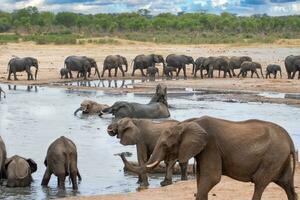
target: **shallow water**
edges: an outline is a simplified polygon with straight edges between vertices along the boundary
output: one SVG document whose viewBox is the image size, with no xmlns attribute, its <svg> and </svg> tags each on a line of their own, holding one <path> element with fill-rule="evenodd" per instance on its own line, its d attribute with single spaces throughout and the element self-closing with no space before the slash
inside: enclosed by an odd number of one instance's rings
<svg viewBox="0 0 300 200">
<path fill-rule="evenodd" d="M 13 189 L 0 187 L 0 199 L 44 199 L 75 195 L 91 195 L 134 191 L 138 186 L 136 176 L 127 175 L 123 174 L 123 165 L 120 158 L 114 154 L 126 151 L 133 153 L 132 159 L 136 160 L 135 146 L 122 146 L 117 139 L 109 136 L 106 132 L 106 128 L 111 120 L 111 115 L 101 119 L 97 116 L 84 117 L 80 116 L 76 117 L 72 114 L 84 99 L 91 99 L 103 103 L 111 104 L 116 101 L 122 100 L 146 103 L 150 100 L 149 95 L 143 94 L 106 94 L 102 92 L 90 91 L 82 91 L 44 87 L 10 86 L 10 91 L 7 85 L 0 85 L 7 92 L 7 98 L 0 101 L 0 134 L 5 142 L 9 156 L 16 154 L 32 158 L 38 163 L 38 171 L 33 174 L 34 182 L 30 188 Z M 234 120 L 242 120 L 253 118 L 271 121 L 279 124 L 288 130 L 298 149 L 300 145 L 300 109 L 286 105 L 281 104 L 241 103 L 232 103 L 217 101 L 197 101 L 202 94 L 185 95 L 177 94 L 174 90 L 169 96 L 169 104 L 173 107 L 170 110 L 172 118 L 180 120 L 198 116 L 207 115 Z M 76 142 L 78 150 L 78 159 L 79 169 L 83 179 L 76 194 L 72 192 L 70 184 L 66 181 L 66 192 L 58 191 L 56 187 L 56 177 L 52 176 L 49 184 L 49 188 L 43 189 L 40 185 L 45 168 L 43 164 L 47 149 L 50 143 L 62 134 Z M 163 179 L 163 175 L 152 175 L 150 181 L 151 187 L 159 186 L 159 182 Z"/>
</svg>

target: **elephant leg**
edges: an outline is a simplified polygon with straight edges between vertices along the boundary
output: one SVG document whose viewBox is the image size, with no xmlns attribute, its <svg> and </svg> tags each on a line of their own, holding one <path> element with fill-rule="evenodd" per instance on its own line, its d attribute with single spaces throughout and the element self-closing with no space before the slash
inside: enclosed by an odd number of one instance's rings
<svg viewBox="0 0 300 200">
<path fill-rule="evenodd" d="M 142 76 L 146 76 L 144 73 L 143 69 L 141 67 L 140 69 Z"/>
<path fill-rule="evenodd" d="M 70 175 L 71 176 L 71 180 L 73 188 L 73 190 L 78 190 L 77 177 L 77 173 L 78 175 L 77 171 L 72 171 Z"/>
<path fill-rule="evenodd" d="M 107 69 L 109 70 L 109 77 L 111 77 L 111 69 Z"/>
<path fill-rule="evenodd" d="M 11 80 L 11 73 L 13 72 L 9 71 L 8 76 L 8 78 L 6 79 Z"/>
<path fill-rule="evenodd" d="M 71 71 L 71 69 L 69 73 L 71 80 L 73 77 L 73 76 Z"/>
<path fill-rule="evenodd" d="M 119 68 L 122 73 L 123 78 L 125 75 L 124 71 L 121 65 Z"/>
<path fill-rule="evenodd" d="M 221 71 L 220 67 L 219 69 L 218 72 L 219 70 L 218 77 L 219 79 L 220 77 Z M 224 72 L 225 72 L 225 71 L 224 70 Z"/>
<path fill-rule="evenodd" d="M 43 177 L 41 185 L 43 186 L 47 186 L 51 177 L 52 173 L 50 173 L 50 171 L 48 167 L 47 167 Z"/>
<path fill-rule="evenodd" d="M 237 76 L 239 78 L 241 74 L 241 70 Z"/>
<path fill-rule="evenodd" d="M 175 165 L 176 161 L 177 160 L 171 160 L 173 161 L 166 162 L 166 172 L 165 179 L 159 184 L 162 186 L 164 186 L 172 184 L 173 167 Z"/>
<path fill-rule="evenodd" d="M 184 65 L 183 70 L 184 74 L 184 78 L 187 78 L 186 71 L 186 67 Z"/>
<path fill-rule="evenodd" d="M 62 173 L 58 175 L 58 185 L 59 189 L 63 189 L 64 191 L 65 187 L 65 180 L 66 176 L 65 173 Z"/>
<path fill-rule="evenodd" d="M 232 70 L 232 75 L 235 76 L 236 76 L 235 71 L 234 73 L 234 69 L 230 69 Z"/>
<path fill-rule="evenodd" d="M 181 70 L 181 66 L 179 69 L 178 67 L 178 70 L 176 74 L 176 76 L 177 78 Z"/>
<path fill-rule="evenodd" d="M 117 76 L 118 67 L 116 67 L 115 70 L 114 78 L 115 77 Z"/>
<path fill-rule="evenodd" d="M 134 66 L 133 69 L 131 76 L 134 76 L 136 68 Z"/>
<path fill-rule="evenodd" d="M 188 180 L 187 172 L 187 168 L 188 164 L 187 162 L 185 163 L 179 163 L 181 171 L 181 180 Z"/>
<path fill-rule="evenodd" d="M 259 78 L 260 78 L 256 70 L 255 73 L 258 79 Z"/>
<path fill-rule="evenodd" d="M 296 70 L 294 70 L 291 76 L 291 79 L 294 79 L 295 73 L 296 75 Z"/>
<path fill-rule="evenodd" d="M 14 80 L 18 80 L 16 73 L 15 71 L 14 74 Z"/>
<path fill-rule="evenodd" d="M 102 71 L 101 77 L 103 77 L 106 69 L 104 67 Z"/>
<path fill-rule="evenodd" d="M 277 76 L 277 70 L 274 74 L 274 77 L 276 80 Z"/>
</svg>

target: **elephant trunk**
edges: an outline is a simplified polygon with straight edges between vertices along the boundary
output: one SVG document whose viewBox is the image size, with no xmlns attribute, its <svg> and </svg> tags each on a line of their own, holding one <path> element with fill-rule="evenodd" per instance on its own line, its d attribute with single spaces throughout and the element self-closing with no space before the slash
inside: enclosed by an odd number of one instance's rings
<svg viewBox="0 0 300 200">
<path fill-rule="evenodd" d="M 260 71 L 261 71 L 262 78 L 264 78 L 263 72 L 262 71 L 262 67 L 260 67 Z"/>
<path fill-rule="evenodd" d="M 37 80 L 38 67 L 37 65 L 35 73 L 35 80 Z"/>
<path fill-rule="evenodd" d="M 124 153 L 121 153 L 120 156 L 124 164 L 124 166 L 127 170 L 137 174 L 140 175 L 144 174 L 146 169 L 145 166 L 135 166 L 133 165 L 129 162 L 128 161 L 125 156 Z"/>
<path fill-rule="evenodd" d="M 78 112 L 82 110 L 83 109 L 81 107 L 77 109 L 76 110 L 74 113 L 75 117 L 77 113 Z"/>
<path fill-rule="evenodd" d="M 96 72 L 99 79 L 100 79 L 100 75 L 97 65 L 95 68 L 95 72 Z"/>
</svg>

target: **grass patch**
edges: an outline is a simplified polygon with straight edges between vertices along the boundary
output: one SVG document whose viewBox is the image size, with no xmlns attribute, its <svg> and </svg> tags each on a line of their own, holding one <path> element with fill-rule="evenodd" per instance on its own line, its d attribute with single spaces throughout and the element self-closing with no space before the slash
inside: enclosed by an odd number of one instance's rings
<svg viewBox="0 0 300 200">
<path fill-rule="evenodd" d="M 19 40 L 20 36 L 15 34 L 6 34 L 8 35 L 1 34 L 0 37 L 0 44 L 2 44 L 13 43 L 11 42 L 15 43 L 19 42 Z"/>
<path fill-rule="evenodd" d="M 38 44 L 55 44 L 59 45 L 68 44 L 75 44 L 77 43 L 77 39 L 81 37 L 80 36 L 72 34 L 58 34 L 60 35 L 52 34 L 49 34 L 45 35 L 31 35 L 25 36 L 23 37 L 23 41 L 33 41 L 37 43 Z"/>
</svg>

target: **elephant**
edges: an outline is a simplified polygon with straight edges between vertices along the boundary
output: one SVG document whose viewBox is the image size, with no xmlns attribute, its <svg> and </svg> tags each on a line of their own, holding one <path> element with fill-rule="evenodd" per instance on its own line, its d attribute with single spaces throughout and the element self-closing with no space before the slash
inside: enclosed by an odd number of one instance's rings
<svg viewBox="0 0 300 200">
<path fill-rule="evenodd" d="M 288 78 L 289 79 L 293 79 L 297 71 L 299 71 L 298 79 L 300 79 L 300 55 L 294 56 L 295 55 L 290 55 L 285 58 L 285 67 L 287 72 Z"/>
<path fill-rule="evenodd" d="M 110 113 L 114 115 L 117 119 L 126 117 L 137 118 L 166 118 L 170 117 L 170 114 L 168 109 L 167 96 L 167 87 L 163 85 L 159 84 L 158 84 L 156 88 L 156 92 L 148 104 L 144 104 L 122 101 L 118 101 L 114 103 L 111 107 L 105 109 L 98 115 L 101 116 L 104 114 Z"/>
<path fill-rule="evenodd" d="M 257 72 L 257 69 L 260 69 L 262 77 L 264 77 L 263 72 L 262 74 L 262 69 L 261 64 L 260 64 L 256 62 L 252 62 L 246 61 L 242 63 L 239 74 L 238 73 L 238 77 L 242 74 L 243 77 L 246 77 L 247 76 L 247 72 L 250 71 L 251 71 L 251 78 L 253 78 L 253 77 L 254 72 L 257 76 L 257 78 L 260 78 Z"/>
<path fill-rule="evenodd" d="M 218 70 L 219 72 L 219 76 L 220 78 L 220 74 L 222 70 L 224 73 L 223 77 L 226 78 L 226 74 L 228 73 L 231 78 L 232 76 L 229 67 L 228 62 L 229 64 L 229 60 L 228 58 L 224 56 L 214 57 L 210 56 L 212 57 L 204 58 L 203 57 L 201 68 L 200 66 L 201 78 L 203 78 L 203 71 L 205 68 L 208 74 L 208 78 L 213 78 L 213 70 Z"/>
<path fill-rule="evenodd" d="M 100 75 L 96 62 L 93 58 L 91 58 L 84 56 L 70 56 L 65 59 L 65 66 L 69 71 L 70 78 L 73 78 L 72 73 L 72 71 L 76 71 L 78 72 L 77 77 L 78 78 L 81 72 L 85 80 L 86 78 L 87 80 L 87 73 L 89 78 L 90 76 L 92 67 L 93 69 L 94 67 L 97 74 L 99 79 L 100 79 Z"/>
<path fill-rule="evenodd" d="M 184 75 L 185 79 L 187 77 L 186 72 L 186 65 L 191 64 L 193 65 L 193 70 L 195 65 L 194 60 L 191 56 L 182 55 L 172 54 L 171 54 L 167 56 L 166 59 L 167 66 L 170 66 L 178 69 L 178 70 L 176 74 L 177 78 L 180 72 L 182 68 L 183 70 Z M 193 72 L 192 73 L 193 75 Z"/>
<path fill-rule="evenodd" d="M 1 136 L 0 137 L 0 179 L 5 178 L 5 162 L 7 158 L 7 156 L 6 147 L 4 142 Z"/>
<path fill-rule="evenodd" d="M 66 78 L 64 79 L 68 79 L 69 78 L 68 74 L 71 72 L 66 68 L 61 68 L 60 71 L 61 79 Z"/>
<path fill-rule="evenodd" d="M 114 69 L 115 69 L 115 75 L 114 73 L 115 78 L 117 76 L 117 72 L 118 68 L 121 70 L 123 78 L 125 75 L 125 74 L 122 66 L 125 65 L 125 72 L 129 71 L 128 70 L 128 66 L 127 59 L 125 57 L 118 55 L 110 55 L 106 57 L 104 61 L 102 74 L 101 77 L 103 77 L 106 70 L 110 71 L 109 72 L 109 77 L 111 77 L 111 70 Z"/>
<path fill-rule="evenodd" d="M 271 64 L 267 66 L 266 71 L 266 78 L 269 78 L 267 77 L 271 78 L 270 74 L 273 74 L 275 79 L 276 79 L 277 73 L 279 70 L 281 79 L 282 78 L 281 67 L 279 65 L 273 64 Z"/>
<path fill-rule="evenodd" d="M 72 182 L 73 190 L 78 190 L 77 176 L 80 182 L 82 179 L 77 166 L 77 150 L 76 146 L 73 141 L 63 136 L 52 142 L 48 148 L 46 157 L 44 162 L 46 169 L 42 181 L 41 186 L 47 186 L 52 174 L 58 177 L 58 185 L 59 189 L 65 189 L 65 180 L 66 176 L 69 176 Z"/>
<path fill-rule="evenodd" d="M 139 69 L 140 69 L 142 76 L 146 76 L 143 70 L 148 68 L 149 67 L 155 67 L 155 64 L 158 63 L 163 63 L 164 66 L 165 64 L 164 59 L 162 55 L 153 54 L 147 55 L 142 54 L 135 57 L 132 63 L 133 63 L 133 67 L 132 76 L 134 76 L 136 70 Z"/>
<path fill-rule="evenodd" d="M 7 182 L 7 187 L 25 187 L 30 186 L 33 179 L 32 178 L 31 174 L 37 171 L 37 164 L 31 158 L 27 159 L 19 156 L 15 155 L 5 160 L 5 167 Z"/>
<path fill-rule="evenodd" d="M 151 78 L 149 79 L 153 79 L 154 81 L 156 73 L 159 77 L 159 69 L 156 67 L 148 67 L 147 70 L 146 75 L 147 75 Z"/>
<path fill-rule="evenodd" d="M 204 57 L 198 57 L 195 61 L 195 66 L 193 70 L 194 76 L 195 77 L 197 77 L 197 73 L 200 69 L 201 77 L 202 79 L 203 77 L 203 71 L 202 67 L 203 69 L 203 64 L 206 58 Z M 207 73 L 208 75 L 208 71 L 207 69 Z"/>
<path fill-rule="evenodd" d="M 27 75 L 27 80 L 32 80 L 37 79 L 38 67 L 39 69 L 38 60 L 35 58 L 31 57 L 27 57 L 21 58 L 15 57 L 10 60 L 8 64 L 8 80 L 11 80 L 11 75 L 13 72 L 14 76 L 14 80 L 18 80 L 17 75 L 16 77 L 16 72 L 19 72 L 26 71 Z M 30 69 L 32 66 L 36 68 L 34 79 Z"/>
<path fill-rule="evenodd" d="M 100 104 L 94 101 L 88 100 L 84 100 L 81 104 L 81 105 L 74 113 L 75 116 L 77 113 L 77 112 L 82 111 L 83 114 L 100 114 L 102 110 L 109 107 L 107 104 Z"/>
<path fill-rule="evenodd" d="M 6 94 L 4 90 L 0 87 L 0 99 L 1 101 L 2 92 L 4 94 L 4 98 L 6 98 Z"/>
<path fill-rule="evenodd" d="M 110 136 L 117 136 L 117 138 L 120 138 L 120 143 L 123 145 L 136 145 L 138 162 L 140 166 L 144 165 L 148 160 L 150 156 L 154 149 L 156 143 L 161 133 L 166 129 L 176 125 L 179 122 L 175 120 L 167 120 L 160 122 L 153 122 L 147 119 L 141 119 L 124 118 L 112 123 L 107 127 L 107 131 Z M 172 184 L 172 168 L 176 161 L 177 160 L 170 160 L 166 162 L 166 173 L 164 181 L 160 182 L 162 186 Z M 139 175 L 139 182 L 142 188 L 149 185 L 147 175 L 146 173 Z M 183 170 L 181 177 L 182 180 L 187 180 L 187 163 L 181 166 Z"/>
<path fill-rule="evenodd" d="M 175 67 L 169 66 L 165 66 L 163 69 L 164 73 L 163 71 L 163 74 L 170 78 L 174 77 L 173 76 L 173 72 L 177 73 L 177 69 Z"/>
<path fill-rule="evenodd" d="M 289 200 L 296 200 L 297 198 L 294 187 L 294 177 L 296 160 L 296 151 L 292 140 L 287 131 L 278 125 L 270 122 L 253 119 L 249 120 L 236 122 L 207 116 L 199 118 L 194 118 L 186 120 L 164 131 L 160 136 L 150 158 L 144 166 L 140 167 L 131 166 L 127 163 L 131 168 L 131 170 L 137 173 L 146 172 L 153 168 L 162 161 L 178 158 L 179 163 L 183 163 L 194 156 L 196 161 L 197 181 L 197 189 L 196 200 L 207 200 L 209 191 L 220 182 L 222 174 L 228 176 L 236 180 L 244 182 L 253 182 L 255 186 L 254 192 L 252 200 L 260 200 L 265 188 L 269 183 L 274 182 L 285 190 Z"/>
<path fill-rule="evenodd" d="M 229 61 L 229 68 L 232 72 L 233 76 L 237 76 L 236 75 L 234 71 L 235 69 L 239 69 L 241 68 L 241 64 L 246 61 L 252 62 L 252 58 L 248 56 L 244 56 L 236 57 L 238 56 L 234 56 L 230 58 Z"/>
</svg>

